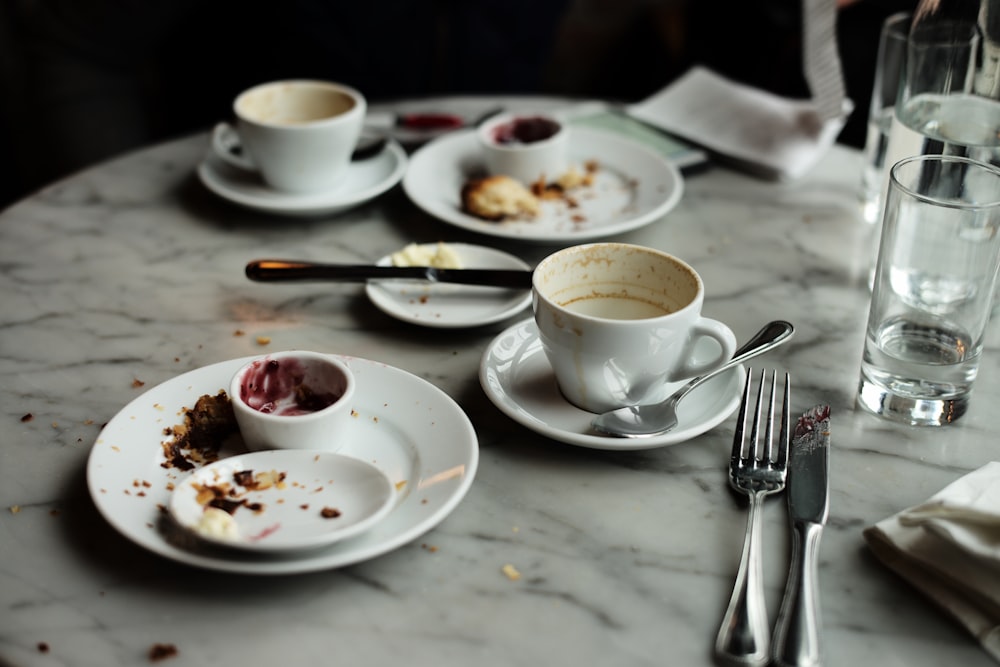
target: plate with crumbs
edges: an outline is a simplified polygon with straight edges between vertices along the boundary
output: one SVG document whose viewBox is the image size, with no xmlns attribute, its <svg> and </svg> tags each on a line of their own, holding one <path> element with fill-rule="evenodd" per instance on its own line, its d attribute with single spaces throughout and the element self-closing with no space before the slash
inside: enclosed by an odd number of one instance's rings
<svg viewBox="0 0 1000 667">
<path fill-rule="evenodd" d="M 361 358 L 335 355 L 351 369 L 357 384 L 351 407 L 352 417 L 337 453 L 377 467 L 391 482 L 393 491 L 390 510 L 362 532 L 335 542 L 306 549 L 260 551 L 217 544 L 201 538 L 174 520 L 169 509 L 173 494 L 190 477 L 212 463 L 247 455 L 225 392 L 234 373 L 256 357 L 237 358 L 202 367 L 166 380 L 130 402 L 104 426 L 91 450 L 87 465 L 87 486 L 98 510 L 113 528 L 135 544 L 165 558 L 206 569 L 246 574 L 279 575 L 312 572 L 345 566 L 375 558 L 407 544 L 434 528 L 458 507 L 470 487 L 479 465 L 478 441 L 472 423 L 459 405 L 436 385 L 398 368 Z M 321 511 L 329 504 L 316 497 L 307 508 Z M 193 438 L 193 432 L 210 430 L 211 437 Z M 278 466 L 267 466 L 267 471 L 280 471 Z M 316 478 L 323 481 L 331 475 L 323 473 Z M 304 474 L 302 484 L 313 478 Z"/>
<path fill-rule="evenodd" d="M 219 460 L 195 471 L 177 486 L 171 496 L 170 511 L 176 522 L 203 540 L 231 548 L 265 552 L 281 552 L 325 546 L 364 532 L 388 514 L 396 495 L 392 482 L 377 466 L 357 458 L 330 452 L 299 449 L 284 449 L 249 453 Z"/>
<path fill-rule="evenodd" d="M 462 188 L 468 182 L 484 175 L 485 166 L 475 130 L 458 131 L 436 139 L 413 153 L 402 185 L 410 199 L 425 212 L 454 226 L 487 235 L 547 244 L 571 244 L 630 231 L 660 220 L 676 206 L 683 194 L 683 180 L 678 169 L 665 158 L 627 137 L 606 131 L 569 126 L 569 155 L 572 171 L 587 176 L 583 182 L 562 192 L 551 189 L 539 198 L 539 212 L 533 216 L 524 215 L 496 221 L 485 220 L 464 211 L 462 201 Z"/>
</svg>

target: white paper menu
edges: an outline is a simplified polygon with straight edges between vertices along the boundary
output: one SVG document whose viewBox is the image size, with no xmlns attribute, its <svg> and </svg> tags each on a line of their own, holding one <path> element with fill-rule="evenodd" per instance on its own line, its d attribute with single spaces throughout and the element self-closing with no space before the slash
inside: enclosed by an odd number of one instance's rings
<svg viewBox="0 0 1000 667">
<path fill-rule="evenodd" d="M 812 100 L 794 100 L 731 81 L 706 68 L 697 66 L 656 94 L 626 109 L 631 116 L 695 143 L 763 176 L 781 179 L 795 179 L 805 173 L 833 144 L 853 107 L 850 100 L 844 99 L 844 112 L 838 117 L 822 121 Z"/>
</svg>

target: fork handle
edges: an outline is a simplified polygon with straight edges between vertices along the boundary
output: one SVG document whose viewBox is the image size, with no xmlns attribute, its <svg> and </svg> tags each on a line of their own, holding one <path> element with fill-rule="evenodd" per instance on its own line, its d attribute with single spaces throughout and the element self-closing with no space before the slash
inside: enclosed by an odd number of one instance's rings
<svg viewBox="0 0 1000 667">
<path fill-rule="evenodd" d="M 774 664 L 783 667 L 819 667 L 822 663 L 819 626 L 820 617 L 817 574 L 818 556 L 822 525 L 803 521 L 793 521 L 791 561 L 789 575 L 774 634 Z"/>
<path fill-rule="evenodd" d="M 740 564 L 733 592 L 716 640 L 715 655 L 725 665 L 762 666 L 767 664 L 769 657 L 769 629 L 763 589 L 762 561 L 760 555 L 762 512 L 764 493 L 753 492 L 749 494 L 749 505 L 746 530 Z"/>
</svg>

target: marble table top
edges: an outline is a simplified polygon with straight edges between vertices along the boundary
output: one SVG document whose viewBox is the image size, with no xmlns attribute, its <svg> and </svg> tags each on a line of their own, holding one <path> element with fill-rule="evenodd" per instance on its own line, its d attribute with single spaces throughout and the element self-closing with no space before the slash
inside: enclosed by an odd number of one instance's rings
<svg viewBox="0 0 1000 667">
<path fill-rule="evenodd" d="M 316 664 L 519 665 L 706 665 L 734 581 L 745 524 L 745 509 L 727 490 L 726 472 L 735 416 L 691 441 L 644 451 L 608 452 L 554 442 L 511 421 L 490 402 L 477 380 L 481 356 L 491 339 L 529 313 L 474 329 L 433 330 L 393 320 L 371 305 L 359 284 L 260 285 L 245 280 L 244 262 L 263 256 L 357 263 L 371 261 L 412 241 L 470 242 L 499 247 L 534 265 L 554 247 L 485 237 L 437 221 L 414 207 L 400 187 L 349 211 L 316 219 L 289 218 L 242 209 L 209 193 L 194 175 L 209 143 L 205 133 L 139 150 L 57 182 L 0 213 L 0 412 L 0 665 L 145 665 L 158 644 L 176 665 Z M 350 566 L 282 577 L 234 574 L 191 567 L 148 552 L 119 534 L 99 514 L 86 486 L 86 461 L 103 425 L 143 392 L 193 369 L 234 358 L 294 348 L 333 352 L 383 362 L 431 382 L 459 402 L 476 429 L 480 454 L 478 473 L 465 499 L 437 527 L 387 554 Z M 822 401 L 833 406 L 831 514 L 819 555 L 823 631 L 827 665 L 992 665 L 968 634 L 874 559 L 862 539 L 862 529 L 929 496 L 997 455 L 993 403 L 1000 398 L 1000 354 L 992 334 L 969 413 L 949 428 L 917 429 L 887 423 L 857 409 L 854 400 L 869 296 L 866 280 L 872 233 L 859 219 L 860 154 L 835 146 L 806 177 L 791 183 L 765 182 L 719 166 L 689 177 L 680 204 L 659 222 L 612 238 L 667 250 L 694 264 L 706 283 L 705 314 L 724 321 L 744 340 L 769 319 L 787 319 L 798 328 L 792 342 L 765 357 L 767 365 L 791 372 L 796 413 Z M 766 593 L 772 622 L 785 584 L 789 545 L 784 501 L 769 500 L 764 519 Z"/>
</svg>

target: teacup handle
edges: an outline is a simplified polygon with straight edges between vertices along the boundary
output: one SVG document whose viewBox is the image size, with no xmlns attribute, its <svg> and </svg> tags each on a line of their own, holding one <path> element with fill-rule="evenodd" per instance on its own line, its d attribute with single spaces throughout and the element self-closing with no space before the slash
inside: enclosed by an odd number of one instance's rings
<svg viewBox="0 0 1000 667">
<path fill-rule="evenodd" d="M 248 171 L 257 171 L 256 167 L 244 148 L 238 133 L 234 127 L 227 122 L 219 122 L 214 128 L 212 134 L 212 147 L 216 155 L 231 166 Z"/>
<path fill-rule="evenodd" d="M 673 372 L 667 381 L 678 381 L 708 373 L 726 362 L 734 355 L 736 348 L 736 337 L 730 328 L 721 322 L 708 318 L 700 318 L 692 327 L 684 357 L 686 361 Z M 719 355 L 715 358 L 706 362 L 695 363 L 693 352 L 695 347 L 699 340 L 706 337 L 712 338 L 719 344 L 721 349 Z"/>
</svg>

